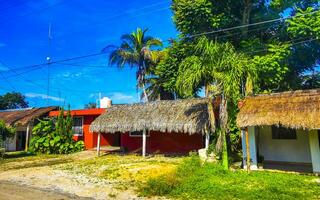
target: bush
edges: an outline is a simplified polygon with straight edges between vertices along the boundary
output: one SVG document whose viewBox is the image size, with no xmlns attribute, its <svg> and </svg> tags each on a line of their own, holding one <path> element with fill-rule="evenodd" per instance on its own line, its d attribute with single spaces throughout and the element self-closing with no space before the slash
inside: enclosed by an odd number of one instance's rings
<svg viewBox="0 0 320 200">
<path fill-rule="evenodd" d="M 64 112 L 62 108 L 59 116 L 57 120 L 51 119 L 40 120 L 40 122 L 33 128 L 32 132 L 33 136 L 30 143 L 30 151 L 35 153 L 58 154 L 66 154 L 80 151 L 84 150 L 84 141 L 79 141 L 77 142 L 73 140 L 72 123 L 72 119 L 69 111 L 66 118 L 63 116 Z"/>
</svg>

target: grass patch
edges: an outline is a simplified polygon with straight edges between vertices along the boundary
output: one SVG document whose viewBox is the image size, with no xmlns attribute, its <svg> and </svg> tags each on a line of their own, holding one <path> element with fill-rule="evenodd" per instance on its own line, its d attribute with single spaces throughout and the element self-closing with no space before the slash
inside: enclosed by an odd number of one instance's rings
<svg viewBox="0 0 320 200">
<path fill-rule="evenodd" d="M 121 155 L 113 154 L 105 156 L 93 158 L 85 160 L 71 162 L 66 164 L 56 166 L 57 170 L 58 169 L 66 170 L 72 173 L 85 175 L 105 180 L 113 181 L 115 183 L 119 183 L 117 188 L 125 190 L 129 187 L 136 187 L 136 186 L 146 182 L 150 178 L 154 178 L 160 175 L 173 172 L 182 159 L 183 158 L 169 158 L 161 156 L 150 157 L 148 158 L 143 158 L 139 155 Z"/>
<path fill-rule="evenodd" d="M 252 172 L 249 174 L 246 172 L 241 170 L 231 171 L 224 171 L 219 165 L 206 163 L 202 165 L 198 157 L 192 156 L 180 164 L 173 172 L 152 178 L 144 184 L 142 186 L 139 191 L 144 196 L 154 196 L 158 195 L 181 199 L 320 199 L 320 187 L 319 178 L 313 176 L 293 174 L 261 171 Z"/>
<path fill-rule="evenodd" d="M 3 171 L 20 169 L 27 168 L 46 166 L 49 166 L 71 162 L 71 160 L 68 156 L 62 155 L 64 156 L 58 155 L 57 155 L 35 154 L 28 152 L 21 151 L 19 152 L 7 152 L 4 159 L 0 159 L 0 170 Z"/>
</svg>

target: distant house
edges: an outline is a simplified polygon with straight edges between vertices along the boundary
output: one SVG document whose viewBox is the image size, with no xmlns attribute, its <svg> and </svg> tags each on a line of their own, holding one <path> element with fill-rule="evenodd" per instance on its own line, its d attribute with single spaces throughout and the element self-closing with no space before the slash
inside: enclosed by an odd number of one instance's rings
<svg viewBox="0 0 320 200">
<path fill-rule="evenodd" d="M 244 164 L 245 169 L 249 163 L 251 169 L 258 169 L 258 162 L 262 163 L 264 168 L 272 168 L 288 170 L 303 171 L 312 171 L 320 174 L 320 148 L 319 144 L 320 114 L 320 90 L 306 90 L 304 91 L 295 91 L 248 97 L 239 103 L 240 111 L 237 118 L 237 125 L 243 129 L 242 134 L 242 141 Z M 250 159 L 250 163 L 246 161 L 248 156 Z"/>
<path fill-rule="evenodd" d="M 209 115 L 210 105 L 215 104 L 207 99 L 187 99 L 185 100 L 167 100 L 144 103 L 121 105 L 114 105 L 106 109 L 106 112 L 93 121 L 90 127 L 90 131 L 98 134 L 98 139 L 97 143 L 99 144 L 99 137 L 106 138 L 120 138 L 117 140 L 110 140 L 109 145 L 119 145 L 118 141 L 120 140 L 120 146 L 124 148 L 127 152 L 142 152 L 143 156 L 149 153 L 176 154 L 183 154 L 203 148 L 209 144 L 209 132 L 215 130 L 215 121 L 214 116 Z"/>
<path fill-rule="evenodd" d="M 93 133 L 89 131 L 89 127 L 92 122 L 99 116 L 106 111 L 105 110 L 104 108 L 93 108 L 91 109 L 75 110 L 71 110 L 71 114 L 73 118 L 73 125 L 74 137 L 73 135 L 74 140 L 78 141 L 80 140 L 84 141 L 84 142 L 86 149 L 91 149 L 96 147 L 97 145 L 97 134 L 93 134 Z M 112 145 L 109 143 L 111 139 L 104 135 L 101 139 L 101 144 L 104 145 Z M 53 117 L 57 117 L 59 115 L 60 111 L 53 111 L 49 113 L 49 116 Z"/>
<path fill-rule="evenodd" d="M 30 108 L 22 109 L 4 110 L 0 111 L 0 119 L 1 119 L 7 124 L 12 126 L 16 128 L 16 135 L 11 139 L 5 142 L 6 150 L 7 151 L 18 151 L 25 150 L 29 141 L 30 141 L 31 133 L 33 126 L 37 124 L 39 119 L 43 118 L 48 116 L 49 112 L 58 109 L 58 107 L 44 107 L 40 108 Z"/>
</svg>

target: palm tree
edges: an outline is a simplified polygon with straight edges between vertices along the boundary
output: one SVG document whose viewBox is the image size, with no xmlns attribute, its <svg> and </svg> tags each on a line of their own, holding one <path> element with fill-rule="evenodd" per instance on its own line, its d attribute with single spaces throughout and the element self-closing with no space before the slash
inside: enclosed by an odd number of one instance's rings
<svg viewBox="0 0 320 200">
<path fill-rule="evenodd" d="M 201 37 L 196 46 L 194 55 L 187 58 L 182 62 L 179 68 L 179 75 L 177 81 L 177 88 L 178 92 L 183 93 L 189 97 L 198 87 L 205 87 L 205 96 L 209 98 L 213 95 L 221 95 L 222 99 L 220 107 L 220 115 L 219 119 L 220 133 L 217 140 L 216 149 L 222 153 L 223 164 L 227 169 L 228 165 L 228 160 L 226 138 L 226 134 L 228 131 L 228 108 L 227 106 L 229 102 L 235 103 L 241 95 L 242 82 L 248 78 L 254 77 L 254 73 L 247 63 L 246 57 L 242 53 L 237 53 L 233 46 L 229 43 L 221 43 L 210 41 L 205 37 Z"/>
<path fill-rule="evenodd" d="M 138 29 L 130 34 L 126 34 L 122 35 L 121 40 L 121 45 L 112 51 L 109 57 L 109 63 L 112 65 L 116 65 L 120 68 L 122 68 L 126 65 L 137 68 L 136 76 L 137 80 L 137 87 L 143 90 L 144 97 L 147 102 L 148 98 L 146 91 L 146 81 L 145 77 L 149 69 L 152 65 L 151 64 L 155 61 L 157 52 L 155 48 L 162 47 L 162 42 L 158 39 L 150 36 L 146 36 L 147 29 L 142 30 L 141 28 L 136 28 Z"/>
</svg>

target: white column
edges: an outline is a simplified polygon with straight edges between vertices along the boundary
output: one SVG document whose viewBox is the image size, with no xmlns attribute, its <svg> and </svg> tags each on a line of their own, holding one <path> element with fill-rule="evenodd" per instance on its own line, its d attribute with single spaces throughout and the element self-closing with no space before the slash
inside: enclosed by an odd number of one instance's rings
<svg viewBox="0 0 320 200">
<path fill-rule="evenodd" d="M 247 169 L 247 162 L 246 158 L 247 160 L 246 145 L 246 133 L 245 129 L 243 129 L 241 130 L 242 146 L 242 152 L 243 164 L 243 168 L 246 169 Z"/>
<path fill-rule="evenodd" d="M 255 127 L 248 127 L 248 138 L 250 161 L 250 169 L 252 170 L 256 170 L 258 169 L 257 154 L 256 140 L 255 133 Z M 247 156 L 246 135 L 246 131 L 244 130 L 241 131 L 242 141 L 243 160 L 243 168 L 246 169 L 247 169 Z"/>
<path fill-rule="evenodd" d="M 210 134 L 208 133 L 206 133 L 205 138 L 205 149 L 208 149 L 209 147 L 210 138 Z"/>
<path fill-rule="evenodd" d="M 145 157 L 146 155 L 146 129 L 143 130 L 142 141 L 142 156 Z"/>
<path fill-rule="evenodd" d="M 248 127 L 249 142 L 250 150 L 249 149 L 250 153 L 250 156 L 251 160 L 250 158 L 251 163 L 250 168 L 252 170 L 257 170 L 258 168 L 257 155 L 256 140 L 255 131 L 255 127 Z"/>
<path fill-rule="evenodd" d="M 100 156 L 100 144 L 101 134 L 99 131 L 97 141 L 97 155 Z"/>
<path fill-rule="evenodd" d="M 28 151 L 29 141 L 29 137 L 30 127 L 30 123 L 27 124 L 26 134 L 25 149 L 25 151 Z"/>
<path fill-rule="evenodd" d="M 312 130 L 308 132 L 309 136 L 309 143 L 311 155 L 312 164 L 313 172 L 316 173 L 320 173 L 320 152 L 319 141 L 318 134 L 317 130 Z"/>
</svg>

